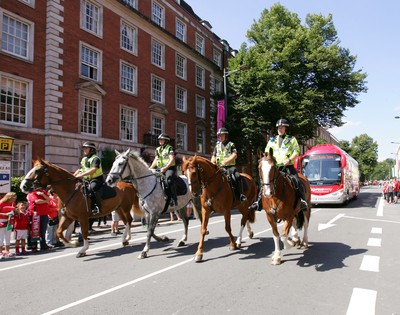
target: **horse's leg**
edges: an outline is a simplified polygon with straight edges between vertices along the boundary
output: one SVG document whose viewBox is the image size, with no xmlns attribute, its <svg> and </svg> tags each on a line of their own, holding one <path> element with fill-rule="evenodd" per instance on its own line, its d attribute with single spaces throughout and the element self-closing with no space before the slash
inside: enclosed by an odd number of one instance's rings
<svg viewBox="0 0 400 315">
<path fill-rule="evenodd" d="M 76 256 L 77 258 L 86 256 L 86 251 L 87 251 L 89 247 L 88 236 L 88 232 L 89 226 L 88 217 L 86 216 L 81 216 L 79 221 L 80 221 L 82 237 L 83 241 L 83 246 Z M 87 210 L 82 210 L 85 211 Z"/>
<path fill-rule="evenodd" d="M 267 214 L 267 218 L 270 224 L 272 231 L 273 235 L 272 235 L 274 243 L 274 247 L 275 249 L 271 259 L 271 264 L 274 265 L 280 265 L 282 260 L 282 256 L 280 246 L 280 241 L 278 228 L 274 216 L 268 212 Z"/>
<path fill-rule="evenodd" d="M 154 214 L 150 214 L 148 217 L 148 225 L 146 237 L 146 243 L 141 253 L 139 254 L 138 259 L 140 259 L 147 258 L 150 247 L 150 242 L 152 235 L 155 239 L 156 234 L 155 236 L 154 231 L 157 224 L 159 217 L 160 214 L 158 213 Z"/>
<path fill-rule="evenodd" d="M 303 229 L 303 239 L 301 243 L 300 244 L 300 248 L 308 248 L 308 235 L 309 219 L 309 215 L 306 215 L 306 212 L 305 215 Z M 308 211 L 310 211 L 309 209 Z"/>
<path fill-rule="evenodd" d="M 248 223 L 247 216 L 244 215 L 242 211 L 243 211 L 241 206 L 240 209 L 239 209 L 242 214 L 241 223 L 239 233 L 235 243 L 237 248 L 241 248 L 242 238 L 242 234 L 245 227 L 247 225 L 248 228 L 250 226 L 246 223 Z"/>
<path fill-rule="evenodd" d="M 70 219 L 71 218 L 64 216 L 66 215 L 62 215 L 60 219 L 60 221 L 56 231 L 56 234 L 59 240 L 67 247 L 75 247 L 77 246 L 77 242 L 73 243 L 66 239 L 63 232 L 65 231 L 74 220 Z"/>
<path fill-rule="evenodd" d="M 184 233 L 177 246 L 180 247 L 185 246 L 186 244 L 188 233 L 188 228 L 189 220 L 187 216 L 186 210 L 186 206 L 184 207 L 179 209 L 178 212 L 181 218 L 184 225 Z"/>
<path fill-rule="evenodd" d="M 229 248 L 230 250 L 234 250 L 237 249 L 236 242 L 235 244 L 233 233 L 232 235 L 231 226 L 231 213 L 229 208 L 224 214 L 225 222 L 225 229 L 229 236 L 230 243 Z"/>
<path fill-rule="evenodd" d="M 200 238 L 197 251 L 194 258 L 195 262 L 199 262 L 202 261 L 203 257 L 203 252 L 205 235 L 207 234 L 207 228 L 210 214 L 206 209 L 202 208 L 202 220 L 201 225 Z"/>
<path fill-rule="evenodd" d="M 248 235 L 248 236 L 251 240 L 254 236 L 254 232 L 252 230 L 251 225 L 249 221 L 247 221 L 246 224 Z"/>
<path fill-rule="evenodd" d="M 122 220 L 124 224 L 125 228 L 122 237 L 122 245 L 125 246 L 129 245 L 129 241 L 131 238 L 131 224 L 133 220 L 132 215 L 131 217 L 130 211 L 126 212 L 121 209 L 121 211 L 117 210 L 117 212 L 119 216 Z"/>
<path fill-rule="evenodd" d="M 282 243 L 283 241 L 284 249 L 291 249 L 294 245 L 294 244 L 288 237 L 290 230 L 291 226 L 292 228 L 293 218 L 290 219 L 286 220 L 284 223 L 283 231 L 281 237 L 280 236 Z"/>
</svg>

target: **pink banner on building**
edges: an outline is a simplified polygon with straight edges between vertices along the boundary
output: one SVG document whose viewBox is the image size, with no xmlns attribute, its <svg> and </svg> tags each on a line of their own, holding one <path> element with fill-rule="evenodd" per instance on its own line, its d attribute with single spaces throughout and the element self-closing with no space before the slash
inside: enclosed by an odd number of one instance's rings
<svg viewBox="0 0 400 315">
<path fill-rule="evenodd" d="M 217 112 L 217 130 L 221 129 L 220 128 L 225 126 L 225 111 L 224 100 L 220 100 L 218 101 Z"/>
</svg>

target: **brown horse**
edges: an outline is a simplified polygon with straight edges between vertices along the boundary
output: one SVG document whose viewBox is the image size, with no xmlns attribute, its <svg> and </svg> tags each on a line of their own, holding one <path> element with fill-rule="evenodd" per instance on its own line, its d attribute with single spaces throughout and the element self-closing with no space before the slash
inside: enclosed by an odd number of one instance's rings
<svg viewBox="0 0 400 315">
<path fill-rule="evenodd" d="M 84 257 L 89 246 L 88 239 L 89 218 L 101 217 L 109 214 L 115 209 L 126 227 L 122 239 L 122 244 L 127 245 L 131 237 L 130 231 L 132 220 L 131 210 L 141 218 L 144 214 L 139 208 L 138 199 L 136 191 L 132 185 L 124 182 L 119 182 L 115 189 L 116 196 L 101 200 L 102 210 L 100 214 L 96 215 L 92 215 L 90 205 L 90 199 L 87 198 L 82 191 L 82 182 L 76 178 L 71 173 L 60 167 L 43 159 L 40 159 L 34 162 L 34 167 L 30 170 L 21 183 L 20 187 L 23 192 L 28 193 L 36 187 L 45 187 L 50 185 L 65 207 L 65 214 L 61 216 L 57 231 L 57 235 L 64 244 L 70 247 L 74 245 L 64 237 L 63 233 L 73 221 L 78 220 L 81 225 L 81 230 L 84 244 L 82 248 L 78 253 L 76 257 Z"/>
<path fill-rule="evenodd" d="M 279 236 L 284 245 L 285 250 L 297 245 L 306 248 L 308 247 L 308 227 L 311 214 L 311 192 L 309 183 L 306 177 L 299 173 L 298 176 L 304 188 L 306 200 L 308 206 L 306 211 L 300 211 L 300 198 L 298 197 L 295 185 L 300 185 L 292 180 L 287 173 L 281 171 L 277 168 L 275 159 L 271 150 L 261 158 L 259 164 L 259 170 L 261 179 L 262 199 L 263 209 L 266 209 L 267 218 L 272 228 L 273 236 L 275 247 L 275 251 L 272 258 L 272 264 L 279 265 L 282 259 L 279 240 Z M 278 233 L 277 220 L 284 220 L 284 227 L 281 235 Z M 298 230 L 304 228 L 303 241 L 301 241 L 298 234 Z M 292 224 L 295 232 L 291 239 L 288 237 Z"/>
<path fill-rule="evenodd" d="M 201 235 L 197 251 L 195 255 L 195 262 L 203 260 L 203 253 L 204 239 L 207 232 L 207 227 L 210 215 L 214 211 L 224 215 L 225 223 L 225 229 L 229 236 L 230 242 L 230 251 L 241 247 L 242 233 L 245 226 L 247 226 L 249 238 L 253 238 L 253 233 L 251 230 L 250 223 L 254 223 L 255 219 L 255 213 L 248 208 L 255 198 L 257 191 L 257 187 L 251 176 L 247 174 L 241 173 L 242 178 L 244 182 L 244 193 L 247 198 L 247 202 L 240 202 L 232 188 L 224 169 L 220 168 L 205 158 L 196 155 L 188 159 L 184 158 L 183 170 L 188 179 L 191 191 L 194 196 L 201 195 L 202 217 Z M 238 209 L 242 215 L 240 232 L 235 243 L 231 230 L 231 210 L 235 208 Z"/>
</svg>

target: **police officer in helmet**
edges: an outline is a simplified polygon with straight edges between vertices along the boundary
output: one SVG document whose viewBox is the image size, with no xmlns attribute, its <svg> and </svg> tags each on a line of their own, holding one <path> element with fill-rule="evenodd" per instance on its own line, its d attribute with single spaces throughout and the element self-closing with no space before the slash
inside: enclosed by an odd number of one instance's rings
<svg viewBox="0 0 400 315">
<path fill-rule="evenodd" d="M 217 165 L 226 169 L 229 175 L 233 174 L 235 179 L 236 184 L 239 191 L 240 197 L 240 201 L 243 202 L 247 201 L 247 197 L 243 194 L 243 184 L 239 173 L 236 168 L 237 151 L 234 143 L 228 140 L 229 131 L 224 127 L 223 127 L 218 130 L 217 135 L 220 138 L 215 147 L 212 155 L 211 162 Z"/>
<path fill-rule="evenodd" d="M 176 187 L 174 179 L 176 175 L 176 171 L 175 154 L 174 149 L 169 143 L 171 138 L 165 133 L 161 133 L 158 137 L 159 142 L 160 146 L 156 148 L 155 154 L 155 158 L 150 168 L 154 169 L 158 169 L 165 174 L 166 178 L 166 183 L 167 185 L 166 190 L 170 192 L 172 198 L 170 206 L 177 205 L 177 196 Z"/>
<path fill-rule="evenodd" d="M 92 142 L 86 142 L 82 144 L 84 156 L 81 161 L 81 168 L 75 171 L 74 176 L 77 178 L 83 178 L 89 181 L 90 190 L 90 194 L 92 198 L 92 214 L 99 214 L 101 211 L 101 193 L 99 190 L 102 186 L 104 182 L 101 160 L 96 153 L 96 145 Z"/>
<path fill-rule="evenodd" d="M 298 177 L 298 173 L 294 167 L 294 161 L 296 157 L 300 154 L 300 148 L 297 139 L 293 136 L 287 134 L 287 128 L 290 126 L 287 120 L 282 118 L 277 121 L 276 126 L 279 134 L 275 137 L 270 139 L 265 149 L 266 154 L 271 147 L 273 150 L 273 154 L 276 160 L 279 170 L 286 172 L 296 178 L 298 184 L 297 189 L 301 202 L 300 206 L 302 211 L 307 210 L 307 202 L 305 201 L 304 190 L 302 186 Z M 253 203 L 248 209 L 255 210 L 261 210 L 261 197 L 259 194 L 258 200 Z"/>
</svg>

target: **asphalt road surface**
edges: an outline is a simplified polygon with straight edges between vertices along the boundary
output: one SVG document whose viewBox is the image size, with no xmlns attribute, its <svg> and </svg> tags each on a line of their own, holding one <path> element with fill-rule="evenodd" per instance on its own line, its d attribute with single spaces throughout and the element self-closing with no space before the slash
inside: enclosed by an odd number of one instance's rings
<svg viewBox="0 0 400 315">
<path fill-rule="evenodd" d="M 219 314 L 294 314 L 298 315 L 323 314 L 371 315 L 376 314 L 400 314 L 399 288 L 400 272 L 399 230 L 400 218 L 400 204 L 385 204 L 381 197 L 380 188 L 372 187 L 363 187 L 359 198 L 342 207 L 334 206 L 315 206 L 312 211 L 309 233 L 310 247 L 304 250 L 292 249 L 283 251 L 283 263 L 278 266 L 270 265 L 273 249 L 270 227 L 263 212 L 257 212 L 257 222 L 252 225 L 255 235 L 253 239 L 245 238 L 241 249 L 230 252 L 222 216 L 214 215 L 210 221 L 203 262 L 197 263 L 193 261 L 199 238 L 200 227 L 198 220 L 191 220 L 187 246 L 176 248 L 177 243 L 182 235 L 183 226 L 182 222 L 162 220 L 156 230 L 157 235 L 167 235 L 171 241 L 163 243 L 152 242 L 148 258 L 140 260 L 136 258 L 144 246 L 145 230 L 137 221 L 132 230 L 132 239 L 129 246 L 122 247 L 120 237 L 111 237 L 109 229 L 98 229 L 90 238 L 91 245 L 86 257 L 75 258 L 79 248 L 63 248 L 0 260 L 0 275 L 3 289 L 0 298 L 2 309 L 9 314 Z M 239 231 L 240 215 L 233 210 L 232 223 L 234 235 Z"/>
</svg>

